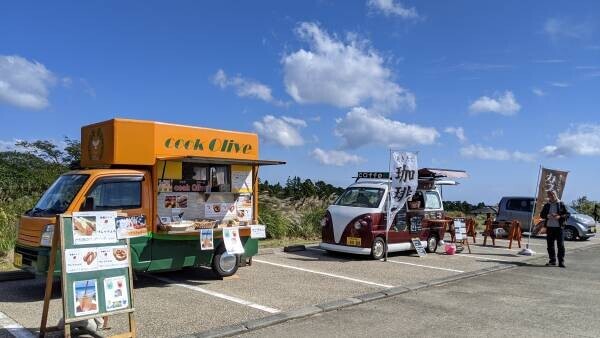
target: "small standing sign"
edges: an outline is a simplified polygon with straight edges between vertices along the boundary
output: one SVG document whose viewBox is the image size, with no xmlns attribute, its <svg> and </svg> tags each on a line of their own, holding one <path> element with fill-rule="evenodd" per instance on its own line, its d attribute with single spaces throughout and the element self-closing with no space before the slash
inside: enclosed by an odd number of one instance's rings
<svg viewBox="0 0 600 338">
<path fill-rule="evenodd" d="M 136 337 L 136 329 L 134 317 L 132 272 L 129 239 L 118 239 L 116 225 L 117 212 L 88 212 L 58 216 L 52 244 L 40 331 L 42 338 L 48 331 L 55 331 L 59 328 L 47 328 L 47 319 L 49 304 L 52 292 L 53 276 L 57 250 L 60 250 L 62 267 L 61 272 L 62 296 L 64 327 L 64 337 L 70 337 L 71 323 L 79 321 L 125 313 L 129 315 L 129 332 L 118 337 Z"/>
<path fill-rule="evenodd" d="M 411 238 L 411 240 L 412 244 L 416 251 L 419 256 L 419 257 L 423 257 L 427 255 L 426 251 L 422 245 L 422 244 L 419 238 Z"/>
<path fill-rule="evenodd" d="M 455 240 L 457 244 L 466 245 L 469 251 L 471 254 L 471 250 L 468 242 L 466 225 L 465 220 L 464 218 L 455 218 L 454 221 Z"/>
</svg>

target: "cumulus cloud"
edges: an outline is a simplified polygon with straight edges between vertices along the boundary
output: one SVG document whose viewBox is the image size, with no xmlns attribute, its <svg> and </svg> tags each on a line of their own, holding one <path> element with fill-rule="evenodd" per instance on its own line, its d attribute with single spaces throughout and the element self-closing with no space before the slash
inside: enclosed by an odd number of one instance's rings
<svg viewBox="0 0 600 338">
<path fill-rule="evenodd" d="M 549 156 L 559 157 L 572 155 L 595 156 L 600 156 L 600 124 L 582 124 L 570 128 L 566 131 L 559 134 L 554 145 L 549 145 L 543 148 L 542 152 Z"/>
<path fill-rule="evenodd" d="M 261 121 L 256 121 L 253 123 L 254 129 L 259 135 L 263 139 L 268 142 L 282 146 L 288 148 L 286 147 L 300 146 L 304 144 L 304 140 L 299 131 L 299 128 L 306 126 L 306 122 L 302 120 L 286 117 L 277 118 L 271 115 L 265 115 Z"/>
<path fill-rule="evenodd" d="M 476 145 L 470 145 L 460 148 L 460 155 L 466 158 L 471 158 L 485 160 L 492 160 L 505 161 L 509 160 L 529 162 L 535 161 L 535 155 L 518 151 L 511 152 L 503 149 L 497 149 L 490 147 L 486 147 L 478 144 Z"/>
<path fill-rule="evenodd" d="M 238 96 L 256 98 L 268 102 L 274 102 L 274 97 L 273 99 L 271 88 L 265 85 L 255 81 L 246 79 L 238 75 L 229 78 L 226 73 L 220 68 L 213 77 L 213 83 L 223 89 L 230 87 L 234 88 Z"/>
<path fill-rule="evenodd" d="M 36 61 L 31 61 L 19 56 L 12 56 L 0 55 L 0 103 L 6 104 L 28 109 L 39 110 L 46 108 L 49 104 L 48 98 L 50 87 L 55 84 L 56 79 L 52 72 L 42 64 Z"/>
<path fill-rule="evenodd" d="M 414 7 L 408 8 L 398 1 L 392 0 L 368 0 L 367 5 L 370 10 L 382 13 L 386 16 L 395 16 L 399 17 L 403 19 L 415 19 L 419 18 L 419 15 Z"/>
<path fill-rule="evenodd" d="M 464 133 L 464 129 L 461 127 L 448 127 L 446 128 L 445 128 L 444 132 L 455 135 L 461 143 L 463 143 L 467 141 L 467 139 Z"/>
<path fill-rule="evenodd" d="M 364 162 L 365 160 L 357 155 L 351 154 L 344 151 L 332 150 L 324 150 L 320 148 L 316 148 L 311 152 L 311 156 L 320 163 L 325 165 L 342 166 L 349 164 L 358 164 Z"/>
<path fill-rule="evenodd" d="M 496 94 L 494 97 L 483 96 L 478 99 L 472 103 L 469 107 L 469 111 L 473 114 L 479 113 L 490 112 L 496 113 L 507 116 L 515 115 L 519 111 L 521 107 L 519 103 L 516 100 L 513 93 L 510 91 L 505 91 L 503 95 Z"/>
<path fill-rule="evenodd" d="M 342 118 L 336 119 L 335 135 L 342 139 L 342 146 L 347 149 L 351 148 L 353 149 L 370 144 L 377 144 L 396 147 L 407 147 L 417 145 L 426 145 L 433 144 L 440 135 L 435 128 L 426 127 L 395 121 L 361 107 L 355 107 Z"/>
<path fill-rule="evenodd" d="M 309 44 L 308 50 L 302 49 L 286 55 L 282 59 L 286 92 L 299 104 L 323 103 L 343 108 L 353 107 L 370 103 L 372 107 L 380 111 L 389 111 L 400 107 L 414 109 L 416 105 L 415 96 L 410 92 L 392 81 L 392 72 L 385 66 L 384 61 L 377 51 L 367 46 L 368 42 L 358 41 L 355 35 L 350 34 L 347 42 L 342 41 L 336 37 L 329 34 L 314 23 L 304 22 L 297 27 L 296 32 L 300 38 Z"/>
</svg>

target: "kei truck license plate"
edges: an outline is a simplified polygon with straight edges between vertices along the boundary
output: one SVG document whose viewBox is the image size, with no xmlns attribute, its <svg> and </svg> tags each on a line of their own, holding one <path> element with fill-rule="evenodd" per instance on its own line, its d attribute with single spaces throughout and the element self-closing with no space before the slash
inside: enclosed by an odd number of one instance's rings
<svg viewBox="0 0 600 338">
<path fill-rule="evenodd" d="M 347 245 L 352 246 L 361 246 L 361 238 L 359 237 L 347 237 Z"/>
</svg>

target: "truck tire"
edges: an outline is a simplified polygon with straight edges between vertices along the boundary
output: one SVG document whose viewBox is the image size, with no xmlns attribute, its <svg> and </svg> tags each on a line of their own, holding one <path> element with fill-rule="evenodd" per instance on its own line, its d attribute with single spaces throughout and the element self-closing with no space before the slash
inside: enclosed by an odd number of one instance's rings
<svg viewBox="0 0 600 338">
<path fill-rule="evenodd" d="M 425 248 L 427 253 L 435 253 L 437 250 L 438 244 L 438 240 L 436 235 L 430 235 L 427 240 L 426 248 Z"/>
<path fill-rule="evenodd" d="M 373 242 L 371 250 L 371 257 L 375 260 L 379 260 L 383 258 L 387 249 L 386 246 L 384 239 L 380 237 L 376 237 Z"/>
<path fill-rule="evenodd" d="M 214 255 L 212 262 L 212 271 L 220 277 L 228 277 L 234 275 L 237 271 L 239 263 L 239 259 L 238 255 L 232 254 L 227 253 L 223 247 L 221 247 L 215 252 L 219 252 Z"/>
<path fill-rule="evenodd" d="M 578 232 L 574 227 L 570 226 L 566 226 L 563 231 L 564 239 L 570 241 L 572 241 L 576 240 L 578 236 Z"/>
</svg>

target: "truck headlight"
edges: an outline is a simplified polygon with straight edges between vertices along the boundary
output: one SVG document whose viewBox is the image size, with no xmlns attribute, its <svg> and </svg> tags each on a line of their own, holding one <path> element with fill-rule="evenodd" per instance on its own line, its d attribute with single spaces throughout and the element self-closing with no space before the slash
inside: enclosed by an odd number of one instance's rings
<svg viewBox="0 0 600 338">
<path fill-rule="evenodd" d="M 44 226 L 41 237 L 40 242 L 40 246 L 49 247 L 51 247 L 54 230 L 54 224 L 48 224 Z"/>
<path fill-rule="evenodd" d="M 354 228 L 357 230 L 359 230 L 361 227 L 361 223 L 360 221 L 356 221 L 354 224 Z"/>
</svg>

